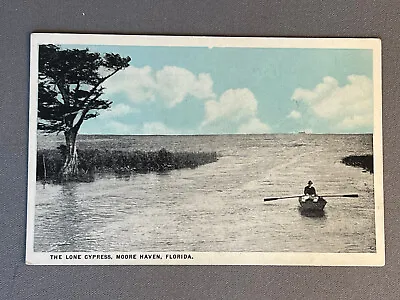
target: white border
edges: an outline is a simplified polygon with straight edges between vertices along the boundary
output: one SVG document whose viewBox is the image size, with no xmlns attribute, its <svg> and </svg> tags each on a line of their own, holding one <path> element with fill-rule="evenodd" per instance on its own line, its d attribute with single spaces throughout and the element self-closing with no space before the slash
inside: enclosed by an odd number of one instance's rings
<svg viewBox="0 0 400 300">
<path fill-rule="evenodd" d="M 382 115 L 381 41 L 377 39 L 331 38 L 270 38 L 236 37 L 151 36 L 147 35 L 103 35 L 81 34 L 56 34 L 32 33 L 31 38 L 30 96 L 29 126 L 28 187 L 26 251 L 26 263 L 40 265 L 295 265 L 318 266 L 383 266 L 385 262 L 384 233 L 383 180 Z M 38 45 L 47 43 L 58 44 L 153 46 L 231 47 L 250 48 L 308 48 L 331 49 L 373 49 L 374 118 L 373 144 L 374 164 L 375 229 L 376 233 L 376 253 L 327 253 L 265 252 L 150 252 L 143 253 L 139 252 L 65 253 L 33 252 L 36 182 L 37 120 L 37 103 Z M 193 259 L 166 259 L 166 254 L 186 254 L 192 255 Z M 141 254 L 154 254 L 159 255 L 164 259 L 139 259 Z M 117 254 L 136 254 L 137 259 L 116 259 Z M 81 255 L 81 259 L 65 259 L 70 255 Z M 50 259 L 50 255 L 62 255 L 62 259 Z M 111 255 L 113 259 L 101 259 L 102 255 Z M 85 255 L 99 255 L 98 258 L 85 258 Z"/>
</svg>

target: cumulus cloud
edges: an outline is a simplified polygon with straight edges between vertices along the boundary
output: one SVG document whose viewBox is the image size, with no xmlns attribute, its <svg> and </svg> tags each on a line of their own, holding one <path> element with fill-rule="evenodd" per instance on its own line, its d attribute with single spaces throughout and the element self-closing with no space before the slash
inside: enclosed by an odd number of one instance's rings
<svg viewBox="0 0 400 300">
<path fill-rule="evenodd" d="M 148 100 L 154 100 L 155 92 L 157 88 L 157 84 L 154 79 L 152 68 L 148 66 L 142 68 L 138 68 L 131 66 L 117 73 L 106 81 L 105 81 L 104 85 L 106 88 L 106 92 L 113 93 L 126 93 L 132 102 L 136 103 Z"/>
<path fill-rule="evenodd" d="M 247 119 L 255 115 L 257 111 L 257 102 L 252 92 L 246 88 L 244 89 L 230 89 L 224 92 L 221 96 L 218 101 L 214 100 L 211 100 L 205 103 L 205 108 L 206 114 L 204 124 L 211 123 L 217 120 L 222 119 L 231 119 L 239 121 L 242 119 Z"/>
<path fill-rule="evenodd" d="M 161 71 L 157 71 L 155 77 L 157 85 L 157 91 L 170 108 L 183 101 L 186 96 L 189 95 L 193 96 L 199 99 L 207 99 L 215 97 L 215 95 L 212 90 L 213 82 L 210 75 L 205 73 L 201 73 L 197 76 L 186 69 L 173 66 L 165 66 Z"/>
<path fill-rule="evenodd" d="M 301 118 L 301 113 L 295 110 L 294 110 L 286 117 L 293 119 L 297 119 Z"/>
<path fill-rule="evenodd" d="M 140 125 L 134 124 L 128 124 L 120 121 L 110 120 L 101 125 L 101 132 L 108 134 L 115 134 L 145 135 L 171 135 L 178 133 L 161 122 L 147 122 Z"/>
<path fill-rule="evenodd" d="M 252 133 L 260 133 L 269 132 L 270 128 L 257 117 L 257 108 L 258 104 L 252 92 L 246 88 L 226 90 L 218 99 L 213 90 L 213 81 L 210 75 L 206 73 L 195 74 L 186 69 L 175 66 L 165 66 L 159 70 L 154 70 L 149 66 L 138 68 L 130 66 L 109 79 L 105 85 L 108 93 L 124 93 L 134 103 L 159 100 L 164 102 L 167 107 L 173 107 L 180 103 L 190 96 L 204 101 L 205 115 L 204 120 L 199 128 L 201 132 Z M 160 122 L 149 122 L 135 128 L 131 127 L 127 128 L 116 122 L 111 125 L 125 133 L 133 129 L 138 134 L 174 134 L 177 133 Z M 104 113 L 105 117 L 117 117 L 138 111 L 126 104 L 119 104 Z"/>
<path fill-rule="evenodd" d="M 136 133 L 138 129 L 136 126 L 130 124 L 126 124 L 121 122 L 115 121 L 114 122 L 113 120 L 106 123 L 103 130 L 105 133 L 112 134 L 136 134 Z"/>
<path fill-rule="evenodd" d="M 302 101 L 308 105 L 316 116 L 327 120 L 335 124 L 337 129 L 351 130 L 364 127 L 368 127 L 372 128 L 373 122 L 373 87 L 372 80 L 365 76 L 361 75 L 351 75 L 347 77 L 349 83 L 341 87 L 336 79 L 328 76 L 323 78 L 323 82 L 317 85 L 314 89 L 310 90 L 299 88 L 295 90 L 292 96 L 292 100 L 297 101 Z"/>
<path fill-rule="evenodd" d="M 266 124 L 262 122 L 257 118 L 252 118 L 245 123 L 241 124 L 238 129 L 238 133 L 243 134 L 248 134 L 250 133 L 255 134 L 259 134 L 266 133 L 270 131 L 270 127 Z"/>
<path fill-rule="evenodd" d="M 240 89 L 229 89 L 222 94 L 218 100 L 210 100 L 205 103 L 205 119 L 202 124 L 202 126 L 213 126 L 217 124 L 224 124 L 228 127 L 233 128 L 233 127 L 237 128 L 237 133 L 254 133 L 267 132 L 269 129 L 268 125 L 261 122 L 257 117 L 257 108 L 258 104 L 252 92 L 246 88 Z"/>
<path fill-rule="evenodd" d="M 170 108 L 183 101 L 189 95 L 201 99 L 207 99 L 214 98 L 213 87 L 213 82 L 211 76 L 206 73 L 194 74 L 186 69 L 174 66 L 164 66 L 161 70 L 155 71 L 150 67 L 146 66 L 142 68 L 138 68 L 131 66 L 118 73 L 105 82 L 105 86 L 110 93 L 118 93 L 122 92 L 127 94 L 130 100 L 136 103 L 146 101 L 150 101 L 155 100 L 156 96 L 163 100 Z"/>
<path fill-rule="evenodd" d="M 139 110 L 128 105 L 121 103 L 119 104 L 112 105 L 110 109 L 100 112 L 100 116 L 104 118 L 109 118 L 118 117 L 134 113 L 138 113 L 140 111 Z"/>
<path fill-rule="evenodd" d="M 177 133 L 173 130 L 167 127 L 164 123 L 158 122 L 147 122 L 149 123 L 144 123 L 143 126 L 140 131 L 141 134 L 150 135 L 168 135 L 175 134 Z"/>
</svg>

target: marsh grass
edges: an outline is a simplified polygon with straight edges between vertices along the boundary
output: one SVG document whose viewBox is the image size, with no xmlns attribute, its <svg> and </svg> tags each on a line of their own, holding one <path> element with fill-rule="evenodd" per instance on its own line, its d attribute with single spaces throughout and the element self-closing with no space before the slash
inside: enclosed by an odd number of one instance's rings
<svg viewBox="0 0 400 300">
<path fill-rule="evenodd" d="M 354 155 L 349 156 L 345 157 L 342 159 L 342 163 L 351 166 L 363 168 L 364 170 L 369 172 L 372 173 L 374 172 L 373 167 L 373 155 L 358 155 L 360 156 Z"/>
<path fill-rule="evenodd" d="M 217 161 L 218 157 L 216 152 L 170 152 L 164 149 L 149 152 L 143 151 L 133 151 L 129 152 L 112 150 L 114 151 L 92 149 L 87 149 L 83 150 L 78 150 L 78 176 L 72 180 L 79 181 L 93 181 L 95 173 L 113 173 L 117 175 L 124 174 L 158 172 L 165 172 L 169 170 L 187 168 L 195 168 L 199 166 Z M 60 173 L 65 157 L 62 150 L 39 150 L 37 154 L 37 166 L 36 179 L 49 182 L 60 182 Z"/>
</svg>

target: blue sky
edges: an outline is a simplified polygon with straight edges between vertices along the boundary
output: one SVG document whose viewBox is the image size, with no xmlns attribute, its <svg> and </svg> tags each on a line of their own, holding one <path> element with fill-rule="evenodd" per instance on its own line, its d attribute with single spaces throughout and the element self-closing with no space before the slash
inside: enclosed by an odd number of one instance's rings
<svg viewBox="0 0 400 300">
<path fill-rule="evenodd" d="M 100 116 L 85 122 L 79 132 L 89 134 L 224 134 L 247 133 L 289 133 L 303 131 L 314 133 L 362 133 L 373 132 L 372 50 L 344 49 L 300 49 L 236 48 L 122 46 L 96 46 L 64 45 L 63 48 L 88 48 L 93 51 L 104 53 L 111 52 L 131 57 L 130 66 L 109 79 L 104 85 L 106 88 L 104 97 L 113 101 L 110 111 L 100 111 Z"/>
</svg>

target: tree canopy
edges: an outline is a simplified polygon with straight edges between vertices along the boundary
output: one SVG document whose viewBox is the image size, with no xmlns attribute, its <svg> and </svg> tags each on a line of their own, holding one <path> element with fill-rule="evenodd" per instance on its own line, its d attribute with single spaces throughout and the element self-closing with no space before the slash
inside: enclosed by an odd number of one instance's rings
<svg viewBox="0 0 400 300">
<path fill-rule="evenodd" d="M 83 121 L 99 116 L 98 110 L 109 108 L 112 103 L 109 99 L 102 99 L 101 97 L 104 93 L 104 87 L 101 86 L 102 83 L 119 71 L 129 66 L 130 57 L 121 57 L 119 54 L 107 53 L 102 56 L 100 53 L 90 52 L 88 48 L 83 50 L 77 49 L 64 49 L 55 45 L 50 44 L 39 46 L 39 64 L 38 109 L 38 129 L 48 133 L 57 132 L 65 132 L 70 130 L 74 130 L 78 131 Z"/>
</svg>

